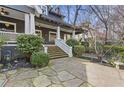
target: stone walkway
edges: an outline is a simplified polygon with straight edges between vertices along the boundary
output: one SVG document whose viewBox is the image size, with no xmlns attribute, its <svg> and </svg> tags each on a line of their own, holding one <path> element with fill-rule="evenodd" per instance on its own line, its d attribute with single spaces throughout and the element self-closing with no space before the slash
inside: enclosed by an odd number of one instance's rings
<svg viewBox="0 0 124 93">
<path fill-rule="evenodd" d="M 63 58 L 59 59 L 51 60 L 48 67 L 43 68 L 39 69 L 27 68 L 23 68 L 16 70 L 10 71 L 5 73 L 1 73 L 0 76 L 0 86 L 4 85 L 6 87 L 82 87 L 101 86 L 105 87 L 110 86 L 124 86 L 124 70 L 119 70 L 119 71 L 114 68 L 101 65 L 100 64 L 92 63 L 87 60 L 76 58 Z"/>
</svg>

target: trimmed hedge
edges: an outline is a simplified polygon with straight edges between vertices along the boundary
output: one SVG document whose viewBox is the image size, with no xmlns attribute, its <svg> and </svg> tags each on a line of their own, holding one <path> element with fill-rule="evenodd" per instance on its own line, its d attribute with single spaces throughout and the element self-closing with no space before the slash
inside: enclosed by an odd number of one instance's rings
<svg viewBox="0 0 124 93">
<path fill-rule="evenodd" d="M 76 46 L 74 45 L 79 45 L 79 42 L 77 40 L 73 39 L 68 39 L 66 42 L 66 44 L 72 47 Z"/>
<path fill-rule="evenodd" d="M 115 53 L 124 52 L 124 46 L 119 46 L 115 45 L 117 46 L 108 45 L 104 45 L 104 49 L 105 51 L 109 49 L 111 49 L 112 52 L 117 52 Z"/>
<path fill-rule="evenodd" d="M 43 42 L 44 42 L 42 38 L 38 36 L 34 35 L 27 35 L 23 34 L 25 35 L 19 35 L 17 38 L 17 46 L 18 44 L 17 48 L 24 53 L 31 53 L 39 51 L 39 50 L 42 46 Z"/>
<path fill-rule="evenodd" d="M 34 52 L 31 56 L 31 64 L 37 67 L 44 67 L 48 65 L 49 61 L 50 58 L 49 58 L 48 54 L 41 52 Z"/>
<path fill-rule="evenodd" d="M 78 57 L 82 56 L 82 55 L 85 51 L 85 47 L 81 45 L 75 45 L 74 48 L 74 55 Z"/>
<path fill-rule="evenodd" d="M 112 46 L 112 45 L 104 45 L 104 53 L 106 53 L 106 57 L 109 57 L 109 58 L 114 56 L 120 56 L 121 57 L 124 52 L 124 46 L 118 46 L 116 45 L 116 46 Z M 107 54 L 106 51 L 108 51 Z M 109 50 L 109 51 L 108 51 Z M 121 54 L 122 53 L 122 54 Z"/>
</svg>

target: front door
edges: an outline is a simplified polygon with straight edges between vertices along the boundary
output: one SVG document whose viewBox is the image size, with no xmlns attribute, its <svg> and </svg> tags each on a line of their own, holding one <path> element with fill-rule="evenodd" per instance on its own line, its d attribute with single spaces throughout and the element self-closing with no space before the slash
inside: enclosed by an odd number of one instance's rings
<svg viewBox="0 0 124 93">
<path fill-rule="evenodd" d="M 50 43 L 54 43 L 56 38 L 56 32 L 49 32 L 49 41 Z"/>
</svg>

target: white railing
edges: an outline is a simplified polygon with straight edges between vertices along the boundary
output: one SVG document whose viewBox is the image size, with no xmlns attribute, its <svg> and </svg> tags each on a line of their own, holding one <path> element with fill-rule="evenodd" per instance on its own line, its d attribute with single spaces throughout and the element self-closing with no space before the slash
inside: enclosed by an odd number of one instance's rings
<svg viewBox="0 0 124 93">
<path fill-rule="evenodd" d="M 55 41 L 55 45 L 62 49 L 63 51 L 69 55 L 69 57 L 72 57 L 73 56 L 72 51 L 72 47 L 68 46 L 64 41 L 65 40 L 60 39 L 56 39 Z"/>
<path fill-rule="evenodd" d="M 21 33 L 8 32 L 6 32 L 0 31 L 0 36 L 1 36 L 7 39 L 7 41 L 16 41 L 16 37 Z"/>
<path fill-rule="evenodd" d="M 43 47 L 44 53 L 48 53 L 48 46 L 43 45 Z"/>
</svg>

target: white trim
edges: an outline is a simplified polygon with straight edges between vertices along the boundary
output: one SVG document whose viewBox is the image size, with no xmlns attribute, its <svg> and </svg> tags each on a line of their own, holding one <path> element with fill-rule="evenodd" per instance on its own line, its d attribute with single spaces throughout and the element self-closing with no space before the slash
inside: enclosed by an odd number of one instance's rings
<svg viewBox="0 0 124 93">
<path fill-rule="evenodd" d="M 49 31 L 49 42 L 50 40 L 50 34 L 52 33 L 56 34 L 57 37 L 57 32 Z"/>
<path fill-rule="evenodd" d="M 25 14 L 24 17 L 25 15 L 25 22 L 24 20 L 25 24 L 24 22 L 25 26 L 25 34 L 30 34 L 30 18 L 29 14 Z"/>
<path fill-rule="evenodd" d="M 38 26 L 40 25 L 42 27 L 48 28 L 56 30 L 57 28 L 58 27 L 54 26 L 42 23 L 36 22 L 35 22 L 37 27 Z M 63 32 L 67 32 L 71 34 L 72 32 L 72 30 L 70 29 L 66 29 L 61 27 L 61 31 Z"/>
<path fill-rule="evenodd" d="M 57 29 L 57 39 L 60 39 L 60 33 L 61 29 L 60 31 L 60 26 L 58 26 Z"/>
<path fill-rule="evenodd" d="M 64 41 L 65 40 L 60 39 L 56 39 L 55 41 L 55 45 L 62 49 L 65 53 L 67 53 L 69 57 L 72 57 L 73 56 L 72 51 L 72 47 L 68 46 Z"/>
<path fill-rule="evenodd" d="M 31 34 L 35 34 L 35 15 L 30 13 L 29 17 L 30 15 L 30 32 Z"/>
<path fill-rule="evenodd" d="M 13 25 L 14 25 L 14 31 L 16 34 L 16 23 L 5 21 L 0 21 L 0 23 L 5 23 L 6 24 L 7 23 Z"/>
</svg>

